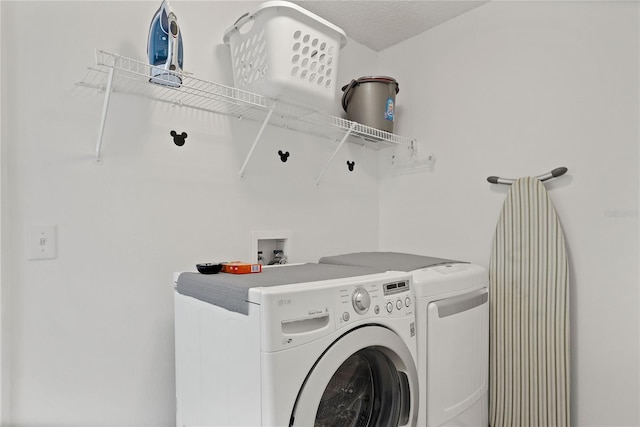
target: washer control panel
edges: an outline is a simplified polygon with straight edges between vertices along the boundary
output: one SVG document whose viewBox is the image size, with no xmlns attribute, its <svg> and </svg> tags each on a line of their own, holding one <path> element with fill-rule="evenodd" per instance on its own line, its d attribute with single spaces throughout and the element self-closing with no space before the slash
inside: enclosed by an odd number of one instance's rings
<svg viewBox="0 0 640 427">
<path fill-rule="evenodd" d="M 335 296 L 335 302 L 336 320 L 339 326 L 343 326 L 352 322 L 372 318 L 398 318 L 414 315 L 413 305 L 414 301 L 411 289 L 411 278 L 405 275 L 392 280 L 379 281 L 381 280 L 356 282 L 339 290 Z"/>
<path fill-rule="evenodd" d="M 393 282 L 384 284 L 384 293 L 386 301 L 385 308 L 388 313 L 392 313 L 396 310 L 400 311 L 404 309 L 409 309 L 412 305 L 412 298 L 409 292 L 410 288 L 410 280 L 402 280 L 404 281 Z"/>
<path fill-rule="evenodd" d="M 406 322 L 408 327 L 413 331 L 415 321 L 413 277 L 410 273 L 394 272 L 385 272 L 344 278 L 279 286 L 254 287 L 249 290 L 249 299 L 255 303 L 253 309 L 260 310 L 262 337 L 262 351 L 274 351 L 301 345 L 332 333 L 343 328 L 385 321 Z"/>
</svg>

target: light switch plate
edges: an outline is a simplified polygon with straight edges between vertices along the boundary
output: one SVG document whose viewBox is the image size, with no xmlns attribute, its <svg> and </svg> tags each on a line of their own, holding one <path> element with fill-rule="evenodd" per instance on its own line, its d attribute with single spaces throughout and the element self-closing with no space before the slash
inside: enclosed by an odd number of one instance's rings
<svg viewBox="0 0 640 427">
<path fill-rule="evenodd" d="M 33 260 L 50 259 L 55 259 L 57 255 L 56 247 L 57 243 L 57 227 L 54 225 L 49 225 L 47 226 L 32 226 L 30 231 L 29 242 L 29 259 Z"/>
</svg>

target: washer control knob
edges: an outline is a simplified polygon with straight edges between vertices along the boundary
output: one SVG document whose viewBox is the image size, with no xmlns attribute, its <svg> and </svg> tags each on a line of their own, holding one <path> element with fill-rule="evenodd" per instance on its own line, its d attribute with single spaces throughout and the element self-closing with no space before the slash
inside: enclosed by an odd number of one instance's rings
<svg viewBox="0 0 640 427">
<path fill-rule="evenodd" d="M 348 320 L 349 322 L 350 316 L 348 312 L 344 312 L 342 315 L 342 317 L 343 321 L 347 322 Z"/>
<path fill-rule="evenodd" d="M 398 310 L 402 309 L 403 305 L 402 301 L 398 299 L 396 303 L 396 306 Z"/>
<path fill-rule="evenodd" d="M 370 296 L 368 292 L 363 288 L 357 288 L 354 293 L 352 298 L 353 306 L 355 310 L 358 314 L 363 314 L 367 312 L 370 306 L 371 302 Z"/>
<path fill-rule="evenodd" d="M 410 297 L 407 297 L 405 300 L 405 305 L 406 307 L 410 307 L 411 303 L 411 301 Z"/>
<path fill-rule="evenodd" d="M 393 303 L 391 302 L 387 302 L 386 307 L 387 312 L 390 313 L 392 312 L 393 308 Z"/>
</svg>

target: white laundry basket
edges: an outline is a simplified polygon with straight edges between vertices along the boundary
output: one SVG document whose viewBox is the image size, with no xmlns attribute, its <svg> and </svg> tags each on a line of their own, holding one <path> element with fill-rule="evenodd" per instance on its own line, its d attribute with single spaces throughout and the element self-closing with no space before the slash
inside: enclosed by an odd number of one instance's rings
<svg viewBox="0 0 640 427">
<path fill-rule="evenodd" d="M 223 41 L 231 48 L 232 67 L 235 87 L 269 97 L 289 100 L 321 108 L 334 102 L 336 97 L 336 81 L 340 50 L 346 43 L 346 36 L 343 30 L 297 5 L 286 1 L 270 1 L 262 4 L 254 11 L 241 16 L 232 27 L 225 32 Z"/>
</svg>

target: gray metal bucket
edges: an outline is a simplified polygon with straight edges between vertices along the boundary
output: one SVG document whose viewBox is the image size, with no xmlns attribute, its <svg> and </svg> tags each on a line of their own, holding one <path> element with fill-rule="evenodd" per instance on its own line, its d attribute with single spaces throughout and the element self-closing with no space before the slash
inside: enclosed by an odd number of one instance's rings
<svg viewBox="0 0 640 427">
<path fill-rule="evenodd" d="M 343 87 L 342 107 L 346 111 L 348 119 L 371 127 L 392 133 L 393 132 L 395 117 L 395 101 L 396 95 L 399 91 L 399 86 L 396 80 L 390 77 L 378 76 L 365 76 L 351 82 Z"/>
</svg>

